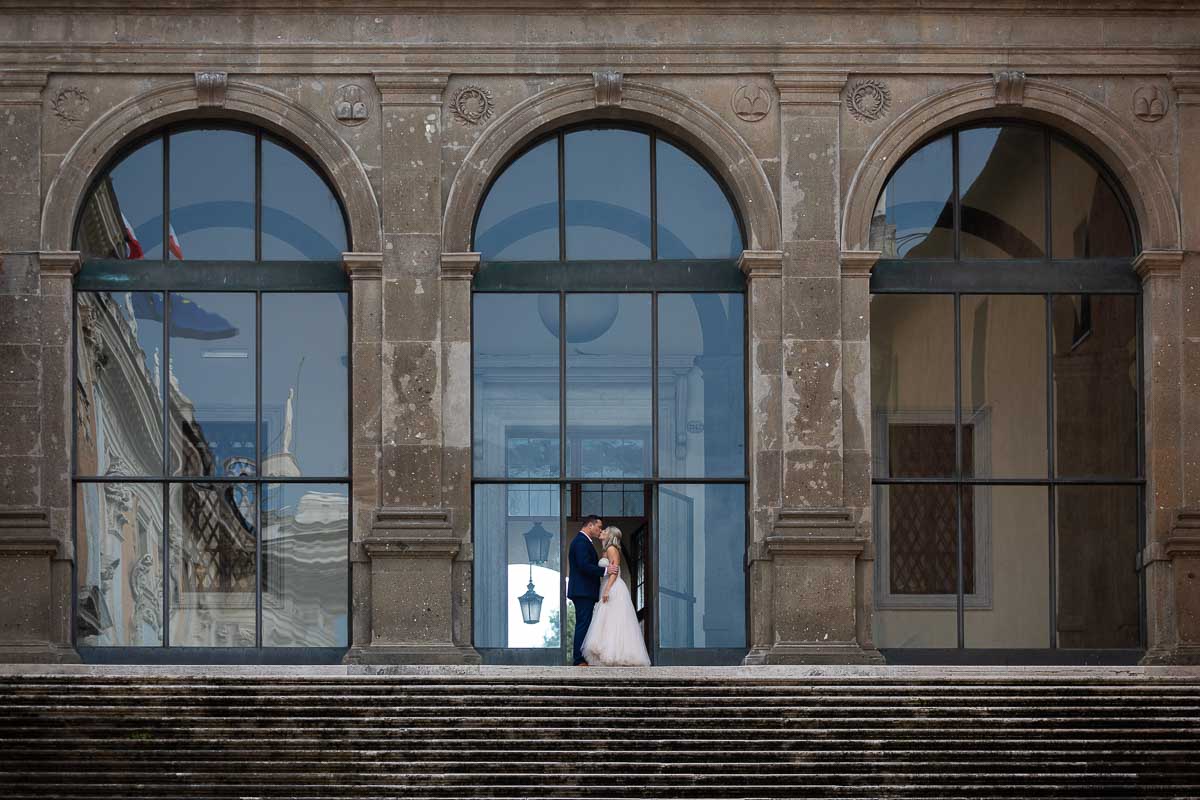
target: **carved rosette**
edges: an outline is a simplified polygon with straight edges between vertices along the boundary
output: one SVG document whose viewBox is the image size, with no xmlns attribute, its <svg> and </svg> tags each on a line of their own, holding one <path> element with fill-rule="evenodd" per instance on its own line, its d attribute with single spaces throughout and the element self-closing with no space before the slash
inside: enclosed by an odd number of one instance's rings
<svg viewBox="0 0 1200 800">
<path fill-rule="evenodd" d="M 492 94 L 489 90 L 478 86 L 470 85 L 461 88 L 453 95 L 450 105 L 450 110 L 460 124 L 474 126 L 481 124 L 492 116 L 494 112 L 494 102 Z"/>
<path fill-rule="evenodd" d="M 1133 115 L 1142 121 L 1152 123 L 1161 119 L 1166 115 L 1169 105 L 1169 101 L 1165 92 L 1158 85 L 1146 85 L 1138 88 L 1135 92 L 1133 98 Z"/>
<path fill-rule="evenodd" d="M 731 100 L 734 113 L 740 119 L 747 122 L 756 122 L 765 118 L 770 111 L 772 104 L 771 93 L 758 84 L 743 84 L 734 91 Z"/>
<path fill-rule="evenodd" d="M 52 111 L 63 125 L 71 127 L 79 126 L 90 112 L 90 100 L 87 94 L 83 89 L 74 86 L 62 88 L 54 97 L 51 102 Z"/>
<path fill-rule="evenodd" d="M 369 118 L 369 110 L 366 91 L 361 86 L 352 83 L 343 85 L 338 88 L 334 98 L 332 109 L 334 118 L 345 126 L 357 126 L 366 122 Z"/>
<path fill-rule="evenodd" d="M 847 91 L 846 100 L 849 111 L 859 120 L 865 122 L 873 122 L 885 116 L 890 106 L 891 100 L 890 91 L 882 81 L 873 79 L 865 79 L 854 82 Z"/>
</svg>

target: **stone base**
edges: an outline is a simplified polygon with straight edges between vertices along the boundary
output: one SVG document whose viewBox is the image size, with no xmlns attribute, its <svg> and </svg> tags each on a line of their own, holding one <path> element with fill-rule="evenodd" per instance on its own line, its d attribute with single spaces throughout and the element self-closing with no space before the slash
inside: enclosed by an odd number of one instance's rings
<svg viewBox="0 0 1200 800">
<path fill-rule="evenodd" d="M 1177 647 L 1150 649 L 1138 664 L 1142 666 L 1200 666 L 1200 645 L 1181 645 Z"/>
<path fill-rule="evenodd" d="M 27 664 L 74 664 L 81 663 L 81 659 L 77 651 L 72 647 L 47 644 L 5 644 L 0 646 L 0 663 Z"/>
<path fill-rule="evenodd" d="M 774 665 L 858 665 L 885 664 L 882 656 L 876 649 L 867 650 L 853 643 L 841 644 L 780 644 L 773 647 L 752 649 L 743 661 L 744 665 L 751 666 Z"/>
<path fill-rule="evenodd" d="M 352 647 L 342 661 L 347 664 L 408 665 L 478 665 L 483 662 L 475 648 L 447 645 L 377 645 Z"/>
</svg>

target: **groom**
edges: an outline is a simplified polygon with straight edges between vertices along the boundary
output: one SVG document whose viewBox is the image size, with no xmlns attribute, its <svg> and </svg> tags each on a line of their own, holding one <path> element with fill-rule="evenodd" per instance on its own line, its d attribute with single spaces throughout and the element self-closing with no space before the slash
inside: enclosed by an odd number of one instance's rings
<svg viewBox="0 0 1200 800">
<path fill-rule="evenodd" d="M 589 666 L 582 655 L 582 646 L 592 619 L 594 607 L 599 599 L 601 581 L 609 574 L 615 574 L 619 568 L 612 564 L 606 569 L 599 565 L 599 560 L 592 542 L 600 536 L 603 526 L 602 519 L 595 515 L 589 515 L 579 533 L 571 543 L 569 550 L 569 577 L 567 597 L 574 603 L 576 615 L 573 648 L 573 664 L 577 666 Z"/>
</svg>

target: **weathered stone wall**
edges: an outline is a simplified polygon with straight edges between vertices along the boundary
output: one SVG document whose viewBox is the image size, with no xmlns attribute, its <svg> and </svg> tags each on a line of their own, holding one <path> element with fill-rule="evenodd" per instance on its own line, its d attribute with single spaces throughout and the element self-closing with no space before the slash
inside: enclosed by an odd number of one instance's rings
<svg viewBox="0 0 1200 800">
<path fill-rule="evenodd" d="M 268 0 L 130 6 L 52 0 L 0 16 L 0 180 L 0 574 L 0 650 L 5 658 L 70 658 L 71 414 L 70 282 L 73 217 L 88 183 L 120 144 L 159 123 L 201 115 L 252 120 L 302 146 L 327 171 L 348 209 L 353 244 L 344 261 L 353 282 L 353 660 L 471 661 L 470 332 L 471 223 L 483 190 L 513 151 L 546 129 L 589 118 L 628 119 L 658 126 L 695 147 L 727 183 L 747 226 L 751 447 L 751 662 L 877 660 L 872 638 L 871 425 L 869 316 L 870 220 L 878 191 L 900 157 L 939 127 L 988 116 L 1042 120 L 1083 141 L 1107 163 L 1131 197 L 1143 244 L 1148 504 L 1146 563 L 1150 655 L 1162 661 L 1196 656 L 1200 595 L 1194 567 L 1200 548 L 1189 509 L 1200 508 L 1200 222 L 1200 14 L 1177 2 L 1063 2 L 1039 17 L 1014 0 L 943 0 L 916 14 L 893 2 L 761 2 L 730 12 L 714 1 L 615 4 L 613 13 L 564 13 L 532 0 L 525 15 L 471 1 L 452 11 L 325 8 L 293 13 Z M 197 72 L 225 74 L 199 87 Z"/>
</svg>

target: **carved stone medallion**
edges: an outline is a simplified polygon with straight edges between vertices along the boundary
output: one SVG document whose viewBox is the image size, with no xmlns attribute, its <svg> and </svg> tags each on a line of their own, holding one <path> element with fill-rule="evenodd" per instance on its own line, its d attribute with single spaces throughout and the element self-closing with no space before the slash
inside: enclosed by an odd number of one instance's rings
<svg viewBox="0 0 1200 800">
<path fill-rule="evenodd" d="M 756 122 L 766 117 L 772 107 L 772 100 L 770 92 L 756 84 L 745 84 L 738 87 L 732 95 L 732 104 L 735 115 L 742 120 L 749 122 Z"/>
<path fill-rule="evenodd" d="M 850 112 L 861 121 L 870 122 L 880 119 L 887 113 L 891 101 L 890 92 L 882 81 L 872 79 L 858 80 L 851 85 L 847 93 L 846 100 Z"/>
<path fill-rule="evenodd" d="M 356 84 L 345 84 L 338 88 L 335 95 L 332 108 L 334 118 L 346 126 L 356 126 L 365 123 L 369 117 L 369 110 L 366 91 L 360 86 Z"/>
<path fill-rule="evenodd" d="M 53 112 L 59 119 L 62 124 L 69 126 L 79 126 L 89 113 L 90 109 L 90 101 L 85 91 L 76 87 L 66 87 L 56 94 L 51 103 Z"/>
<path fill-rule="evenodd" d="M 491 92 L 481 87 L 475 86 L 466 86 L 459 89 L 451 99 L 450 110 L 460 123 L 466 125 L 478 125 L 492 116 L 494 109 L 494 104 Z"/>
<path fill-rule="evenodd" d="M 1138 88 L 1135 92 L 1133 98 L 1133 113 L 1139 119 L 1145 122 L 1156 122 L 1165 116 L 1168 108 L 1168 99 L 1164 91 L 1156 85 L 1146 85 Z"/>
</svg>

